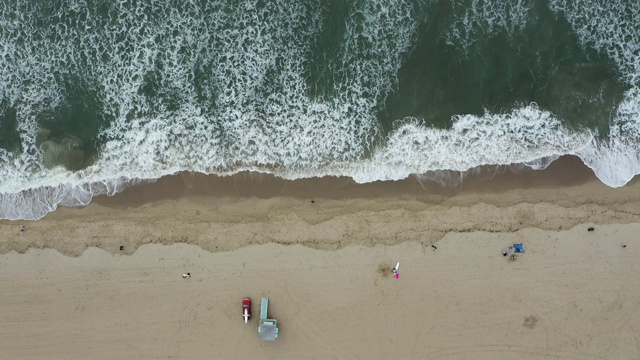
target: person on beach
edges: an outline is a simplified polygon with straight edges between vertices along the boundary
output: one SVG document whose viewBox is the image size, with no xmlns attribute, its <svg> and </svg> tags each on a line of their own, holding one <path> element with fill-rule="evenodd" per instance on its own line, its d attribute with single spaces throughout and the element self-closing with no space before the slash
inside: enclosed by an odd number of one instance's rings
<svg viewBox="0 0 640 360">
<path fill-rule="evenodd" d="M 399 268 L 399 264 L 401 263 L 397 262 L 396 266 L 392 269 L 392 272 L 395 278 L 397 279 L 399 278 L 399 274 L 398 272 Z"/>
</svg>

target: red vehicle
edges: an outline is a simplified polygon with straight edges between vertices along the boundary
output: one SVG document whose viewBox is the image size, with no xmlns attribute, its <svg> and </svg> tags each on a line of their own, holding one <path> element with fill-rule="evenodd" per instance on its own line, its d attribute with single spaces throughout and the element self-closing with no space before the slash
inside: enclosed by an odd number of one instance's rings
<svg viewBox="0 0 640 360">
<path fill-rule="evenodd" d="M 243 317 L 246 324 L 249 320 L 251 320 L 251 299 L 249 298 L 244 298 L 242 302 L 243 313 Z"/>
</svg>

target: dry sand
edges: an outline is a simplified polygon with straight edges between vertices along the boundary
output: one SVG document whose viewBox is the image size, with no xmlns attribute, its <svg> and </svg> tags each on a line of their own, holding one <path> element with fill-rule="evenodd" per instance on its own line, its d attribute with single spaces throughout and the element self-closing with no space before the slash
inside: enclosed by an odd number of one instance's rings
<svg viewBox="0 0 640 360">
<path fill-rule="evenodd" d="M 60 209 L 36 223 L 0 221 L 0 358 L 55 358 L 122 359 L 138 358 L 295 359 L 635 359 L 640 358 L 640 241 L 640 183 L 636 181 L 621 189 L 609 189 L 589 176 L 557 176 L 575 164 L 570 158 L 549 171 L 515 176 L 499 176 L 492 181 L 467 184 L 454 196 L 446 191 L 424 191 L 417 181 L 356 186 L 342 179 L 288 182 L 251 175 L 213 180 L 208 177 L 175 176 L 151 185 L 133 188 L 114 198 L 104 198 L 82 209 Z M 252 296 L 257 319 L 260 296 L 270 297 L 270 314 L 280 321 L 281 336 L 274 344 L 257 341 L 257 321 L 244 325 L 241 315 L 241 298 Z M 524 242 L 527 252 L 510 262 L 500 253 L 515 242 Z M 400 279 L 391 278 L 390 268 L 401 260 Z M 193 274 L 190 279 L 182 279 L 184 271 Z"/>
</svg>

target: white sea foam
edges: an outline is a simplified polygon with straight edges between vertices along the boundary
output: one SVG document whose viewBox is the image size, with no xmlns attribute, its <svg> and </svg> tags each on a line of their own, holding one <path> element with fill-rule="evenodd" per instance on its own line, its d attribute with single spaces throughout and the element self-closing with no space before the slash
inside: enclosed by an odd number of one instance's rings
<svg viewBox="0 0 640 360">
<path fill-rule="evenodd" d="M 618 67 L 621 79 L 632 87 L 625 94 L 611 121 L 609 136 L 605 140 L 594 138 L 591 144 L 576 153 L 595 173 L 601 181 L 612 187 L 621 187 L 640 173 L 640 61 L 640 2 L 621 0 L 598 1 L 590 0 L 552 0 L 549 5 L 552 10 L 565 16 L 585 47 L 590 46 L 610 57 Z"/>
<path fill-rule="evenodd" d="M 640 172 L 640 90 L 636 87 L 627 92 L 623 101 L 619 104 L 610 128 L 610 135 L 605 139 L 593 139 L 590 145 L 576 152 L 586 165 L 590 167 L 601 181 L 611 187 L 619 187 L 624 185 Z"/>
<path fill-rule="evenodd" d="M 554 115 L 529 103 L 507 114 L 457 115 L 450 130 L 433 129 L 418 119 L 399 120 L 387 138 L 381 139 L 375 112 L 397 84 L 396 74 L 416 38 L 418 22 L 409 3 L 401 1 L 358 1 L 351 8 L 338 58 L 327 66 L 336 74 L 334 94 L 331 98 L 309 98 L 305 75 L 310 49 L 324 23 L 318 5 L 304 5 L 298 2 L 268 1 L 259 9 L 254 1 L 242 1 L 231 12 L 220 3 L 211 2 L 204 11 L 194 2 L 186 2 L 178 9 L 170 8 L 165 1 L 151 1 L 129 9 L 124 2 L 115 5 L 111 17 L 95 16 L 84 2 L 70 0 L 67 8 L 57 10 L 86 14 L 86 24 L 53 27 L 37 31 L 28 27 L 36 21 L 24 17 L 36 3 L 24 1 L 0 15 L 0 97 L 17 107 L 22 153 L 0 150 L 0 217 L 11 219 L 37 219 L 61 205 L 70 206 L 86 205 L 96 194 L 116 194 L 129 184 L 183 171 L 193 171 L 226 175 L 246 170 L 270 173 L 289 179 L 330 175 L 351 177 L 360 182 L 401 179 L 439 169 L 463 171 L 485 164 L 500 165 L 520 163 L 541 169 L 560 154 L 578 154 L 606 184 L 618 187 L 638 172 L 638 106 L 640 102 L 637 90 L 629 91 L 618 109 L 609 144 L 598 140 L 589 131 L 575 133 L 566 129 Z M 44 151 L 36 146 L 39 110 L 53 108 L 66 100 L 57 78 L 81 70 L 114 120 L 100 135 L 105 143 L 95 164 L 77 172 L 43 166 Z M 513 1 L 510 6 L 478 1 L 468 19 L 487 16 L 482 25 L 489 31 L 501 26 L 513 31 L 526 22 L 527 1 Z M 638 70 L 629 54 L 616 61 L 624 78 L 633 83 Z M 150 98 L 140 91 L 152 74 L 160 93 Z M 626 52 L 608 50 L 621 45 L 585 41 L 585 46 L 600 46 L 612 57 Z M 616 159 L 628 161 L 628 171 L 606 163 Z M 194 73 L 204 76 L 207 86 L 199 88 Z"/>
<path fill-rule="evenodd" d="M 479 0 L 472 0 L 469 2 L 464 2 L 450 1 L 451 10 L 456 13 L 460 12 L 462 14 L 456 17 L 451 27 L 447 32 L 445 36 L 447 43 L 461 49 L 464 53 L 468 52 L 469 48 L 478 38 L 491 36 L 500 31 L 506 31 L 508 35 L 513 35 L 517 31 L 521 31 L 530 19 L 530 11 L 532 7 L 531 0 L 505 0 L 501 1 Z"/>
<path fill-rule="evenodd" d="M 552 10 L 563 15 L 569 22 L 584 46 L 590 46 L 605 54 L 615 62 L 619 69 L 621 78 L 631 85 L 637 85 L 640 80 L 640 2 L 624 0 L 609 0 L 605 1 L 589 0 L 551 0 L 549 5 Z"/>
<path fill-rule="evenodd" d="M 266 2 L 258 9 L 255 1 L 242 1 L 232 11 L 222 2 L 209 2 L 210 9 L 200 9 L 198 4 L 188 2 L 176 10 L 162 1 L 140 4 L 132 10 L 124 3 L 114 4 L 108 16 L 97 15 L 82 1 L 70 1 L 69 8 L 41 11 L 48 20 L 85 14 L 87 23 L 55 26 L 36 30 L 28 27 L 36 21 L 31 3 L 24 1 L 12 12 L 5 12 L 1 20 L 12 33 L 3 34 L 3 40 L 36 33 L 12 48 L 6 47 L 7 57 L 26 59 L 22 63 L 3 64 L 2 74 L 8 76 L 1 92 L 18 110 L 24 152 L 16 154 L 3 151 L 0 218 L 39 218 L 60 204 L 84 205 L 97 193 L 113 193 L 131 179 L 152 179 L 184 170 L 226 174 L 244 170 L 275 171 L 282 169 L 317 169 L 336 161 L 349 162 L 361 157 L 370 147 L 378 131 L 375 111 L 396 82 L 395 76 L 415 37 L 416 22 L 407 3 L 395 1 L 361 1 L 352 6 L 339 58 L 330 65 L 337 74 L 336 95 L 330 99 L 309 99 L 304 72 L 310 47 L 321 28 L 320 8 L 295 2 Z M 36 146 L 38 108 L 54 109 L 63 100 L 55 75 L 63 77 L 75 72 L 82 73 L 104 104 L 103 112 L 115 117 L 110 127 L 102 132 L 104 145 L 96 162 L 85 169 L 73 172 L 58 168 L 48 169 L 43 166 L 43 149 Z M 151 98 L 139 91 L 152 76 L 160 93 Z M 205 89 L 196 89 L 194 74 L 197 69 L 207 79 Z M 212 103 L 197 102 L 199 92 Z M 24 91 L 21 87 L 25 78 L 33 82 Z M 158 99 L 170 99 L 174 108 Z"/>
<path fill-rule="evenodd" d="M 590 142 L 593 135 L 589 132 L 573 132 L 564 127 L 550 112 L 541 110 L 534 104 L 519 108 L 507 114 L 493 114 L 488 112 L 481 117 L 471 115 L 457 116 L 451 129 L 445 130 L 426 127 L 417 119 L 407 119 L 390 135 L 388 143 L 374 154 L 370 159 L 363 161 L 353 167 L 356 172 L 347 174 L 359 182 L 369 182 L 381 179 L 390 180 L 397 180 L 405 178 L 411 174 L 420 174 L 435 170 L 444 170 L 465 171 L 481 165 L 507 165 L 515 163 L 529 164 L 534 168 L 546 167 L 548 159 L 577 151 Z"/>
</svg>

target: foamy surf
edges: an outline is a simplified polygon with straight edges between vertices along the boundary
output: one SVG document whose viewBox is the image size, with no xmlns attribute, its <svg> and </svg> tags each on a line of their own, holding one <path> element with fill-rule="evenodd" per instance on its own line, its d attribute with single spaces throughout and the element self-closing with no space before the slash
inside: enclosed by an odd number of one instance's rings
<svg viewBox="0 0 640 360">
<path fill-rule="evenodd" d="M 485 165 L 521 164 L 540 170 L 561 155 L 579 156 L 607 186 L 621 187 L 640 172 L 640 104 L 639 5 L 616 0 L 605 8 L 588 1 L 571 2 L 549 1 L 547 9 L 566 21 L 583 47 L 605 54 L 615 66 L 619 79 L 627 88 L 609 118 L 598 120 L 607 126 L 607 134 L 593 126 L 572 123 L 533 100 L 520 102 L 509 108 L 488 106 L 479 114 L 458 113 L 441 124 L 429 117 L 409 113 L 384 122 L 389 97 L 397 91 L 403 66 L 415 56 L 431 56 L 420 46 L 433 18 L 431 3 L 384 1 L 358 1 L 322 6 L 314 2 L 242 2 L 230 9 L 224 2 L 188 3 L 172 7 L 161 1 L 131 6 L 123 3 L 98 7 L 74 0 L 65 8 L 25 1 L 16 3 L 2 2 L 0 45 L 0 219 L 38 219 L 60 206 L 84 206 L 96 195 L 114 195 L 130 185 L 185 171 L 225 176 L 244 171 L 268 173 L 287 179 L 345 175 L 360 183 L 401 179 L 440 170 L 466 171 Z M 527 1 L 494 2 L 473 0 L 468 7 L 444 4 L 456 15 L 440 36 L 449 52 L 468 59 L 481 39 L 504 37 L 513 42 L 535 22 L 539 4 Z M 606 103 L 604 90 L 579 101 Z M 52 21 L 51 26 L 37 27 L 44 21 Z M 441 109 L 427 109 L 436 115 Z M 622 20 L 630 26 L 617 26 Z"/>
</svg>

